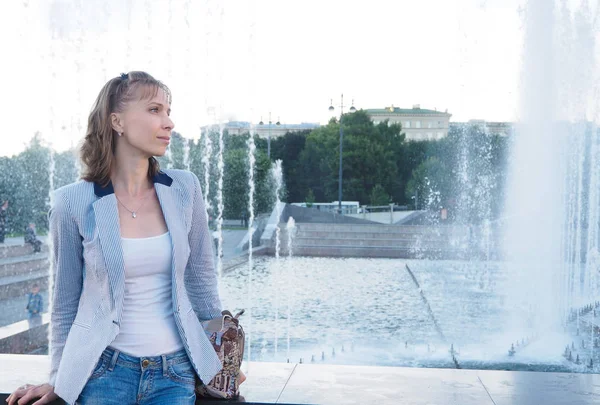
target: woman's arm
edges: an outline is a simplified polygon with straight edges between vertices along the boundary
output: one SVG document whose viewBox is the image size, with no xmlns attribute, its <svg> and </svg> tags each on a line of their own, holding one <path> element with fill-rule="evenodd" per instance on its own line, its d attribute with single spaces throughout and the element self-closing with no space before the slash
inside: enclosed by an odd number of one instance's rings
<svg viewBox="0 0 600 405">
<path fill-rule="evenodd" d="M 67 198 L 64 193 L 54 193 L 52 206 L 49 213 L 49 225 L 51 246 L 51 275 L 52 295 L 51 299 L 50 348 L 51 366 L 49 382 L 53 387 L 67 337 L 76 315 L 82 289 L 83 277 L 82 244 L 82 239 L 75 221 L 71 213 Z"/>
<path fill-rule="evenodd" d="M 218 291 L 218 282 L 214 262 L 211 237 L 207 222 L 207 214 L 199 181 L 196 175 L 192 173 L 194 188 L 192 222 L 189 238 L 190 253 L 184 277 L 192 307 L 200 321 L 209 320 L 221 316 L 221 304 Z"/>
</svg>

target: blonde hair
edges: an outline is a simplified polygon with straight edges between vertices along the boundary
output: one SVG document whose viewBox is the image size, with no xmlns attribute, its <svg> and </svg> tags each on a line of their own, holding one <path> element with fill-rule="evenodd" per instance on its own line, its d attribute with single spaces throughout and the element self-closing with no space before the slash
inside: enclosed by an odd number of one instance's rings
<svg viewBox="0 0 600 405">
<path fill-rule="evenodd" d="M 110 182 L 110 175 L 115 164 L 115 151 L 116 143 L 115 138 L 119 134 L 112 128 L 111 114 L 124 111 L 126 104 L 134 100 L 148 99 L 153 98 L 161 88 L 167 96 L 169 104 L 171 101 L 171 93 L 168 87 L 145 72 L 139 71 L 134 71 L 109 80 L 102 88 L 96 100 L 89 116 L 86 134 L 80 149 L 80 157 L 83 167 L 82 180 L 98 183 L 104 187 Z M 153 157 L 149 157 L 148 178 L 154 177 L 160 170 L 159 162 Z"/>
</svg>

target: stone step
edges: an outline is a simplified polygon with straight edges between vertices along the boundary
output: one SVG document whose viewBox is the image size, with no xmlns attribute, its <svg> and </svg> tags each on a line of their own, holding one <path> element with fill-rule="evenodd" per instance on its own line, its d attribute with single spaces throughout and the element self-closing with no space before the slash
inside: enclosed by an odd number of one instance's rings
<svg viewBox="0 0 600 405">
<path fill-rule="evenodd" d="M 0 244 L 0 260 L 6 258 L 24 256 L 28 255 L 33 254 L 33 247 L 29 244 Z M 41 247 L 43 253 L 48 253 L 49 249 L 47 244 L 43 243 Z"/>
<path fill-rule="evenodd" d="M 416 248 L 431 249 L 447 247 L 447 241 L 441 240 L 432 240 L 418 241 L 415 239 L 392 239 L 370 238 L 318 238 L 298 237 L 293 240 L 293 247 L 298 246 L 317 246 L 326 245 L 330 246 L 359 247 L 380 247 L 403 248 Z"/>
<path fill-rule="evenodd" d="M 4 277 L 0 278 L 0 300 L 3 300 L 25 295 L 30 291 L 34 284 L 38 284 L 39 288 L 43 291 L 48 289 L 49 279 L 49 273 L 47 269 L 43 270 L 34 271 L 30 273 Z"/>
<path fill-rule="evenodd" d="M 448 259 L 463 258 L 467 252 L 459 249 L 418 250 L 407 248 L 394 248 L 378 246 L 374 247 L 357 247 L 333 246 L 323 245 L 321 246 L 302 246 L 292 247 L 292 255 L 297 256 L 339 257 L 355 257 L 378 258 L 399 258 L 412 259 L 416 258 L 439 259 Z M 287 246 L 279 253 L 282 255 L 288 255 Z"/>
<path fill-rule="evenodd" d="M 326 232 L 330 233 L 334 232 L 351 233 L 374 233 L 397 234 L 409 234 L 411 235 L 418 234 L 453 235 L 467 235 L 468 231 L 466 227 L 459 227 L 441 226 L 437 227 L 427 226 L 405 226 L 360 224 L 320 224 L 302 223 L 296 225 L 296 232 Z M 283 232 L 287 230 L 281 223 L 280 227 Z"/>
<path fill-rule="evenodd" d="M 28 273 L 32 271 L 47 269 L 49 268 L 49 258 L 48 253 L 42 253 L 30 254 L 29 255 L 0 259 L 0 280 L 4 277 Z"/>
<path fill-rule="evenodd" d="M 414 241 L 419 240 L 440 240 L 447 241 L 450 239 L 464 239 L 464 236 L 458 235 L 454 235 L 436 234 L 434 233 L 426 234 L 396 233 L 380 232 L 348 232 L 332 231 L 334 232 L 322 231 L 300 230 L 296 233 L 295 238 L 309 238 L 320 239 L 324 238 L 333 239 L 378 239 L 401 240 L 409 240 Z M 284 236 L 287 238 L 287 231 Z"/>
<path fill-rule="evenodd" d="M 467 226 L 457 225 L 442 225 L 438 226 L 430 225 L 404 225 L 384 224 L 378 223 L 356 224 L 328 223 L 296 223 L 296 227 L 301 227 L 314 228 L 323 227 L 345 229 L 349 228 L 354 229 L 366 229 L 370 228 L 377 229 L 405 229 L 419 231 L 419 230 L 438 229 L 467 229 Z"/>
</svg>

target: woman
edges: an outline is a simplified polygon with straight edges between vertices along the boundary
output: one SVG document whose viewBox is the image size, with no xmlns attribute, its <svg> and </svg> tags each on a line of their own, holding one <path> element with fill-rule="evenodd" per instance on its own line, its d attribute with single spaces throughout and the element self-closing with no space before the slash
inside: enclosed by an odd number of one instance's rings
<svg viewBox="0 0 600 405">
<path fill-rule="evenodd" d="M 206 213 L 199 181 L 193 173 L 177 170 L 161 171 L 155 157 L 165 155 L 174 125 L 170 117 L 171 94 L 167 87 L 145 72 L 131 72 L 110 80 L 101 90 L 88 121 L 88 129 L 81 150 L 81 157 L 85 170 L 81 181 L 54 191 L 50 220 L 54 279 L 50 346 L 51 368 L 49 384 L 26 386 L 15 391 L 7 400 L 12 405 L 21 397 L 23 403 L 40 398 L 35 404 L 46 404 L 59 397 L 69 403 L 92 404 L 193 404 L 195 400 L 194 385 L 196 377 L 208 383 L 222 366 L 199 322 L 221 316 L 221 308 Z"/>
</svg>

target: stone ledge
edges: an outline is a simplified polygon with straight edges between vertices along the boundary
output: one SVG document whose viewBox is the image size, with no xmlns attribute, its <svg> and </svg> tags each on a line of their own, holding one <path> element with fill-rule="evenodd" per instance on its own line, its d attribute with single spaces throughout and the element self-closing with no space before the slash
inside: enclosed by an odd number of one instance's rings
<svg viewBox="0 0 600 405">
<path fill-rule="evenodd" d="M 2 277 L 0 279 L 0 287 L 11 286 L 9 285 L 20 283 L 27 282 L 31 280 L 36 280 L 49 277 L 49 273 L 48 269 L 44 269 L 40 270 L 31 271 L 26 274 L 20 274 Z"/>
<path fill-rule="evenodd" d="M 384 246 L 374 247 L 360 247 L 362 246 L 353 247 L 349 246 L 325 245 L 319 246 L 293 246 L 292 249 L 294 256 L 319 257 L 330 257 L 334 258 L 343 257 L 368 258 L 385 258 L 408 259 L 418 259 L 422 258 L 431 259 L 458 259 L 463 258 L 467 253 L 474 257 L 477 252 L 471 252 L 460 249 L 439 249 L 427 248 L 417 249 L 404 247 L 388 247 Z M 280 254 L 284 255 L 288 253 L 287 247 L 282 247 Z M 274 248 L 270 248 L 269 253 L 274 254 Z"/>
<path fill-rule="evenodd" d="M 37 284 L 42 292 L 48 290 L 49 278 L 48 270 L 33 271 L 29 274 L 25 274 L 0 278 L 0 299 L 3 300 L 26 295 L 31 289 L 34 284 Z"/>
<path fill-rule="evenodd" d="M 23 238 L 10 238 L 6 240 L 4 244 L 0 244 L 0 257 L 3 258 L 20 257 L 18 256 L 36 255 L 33 252 L 33 246 L 29 244 L 25 244 L 23 241 Z M 44 238 L 42 243 L 42 254 L 46 253 L 46 254 L 50 251 L 46 242 Z"/>
<path fill-rule="evenodd" d="M 42 347 L 48 345 L 48 330 L 50 319 L 50 313 L 42 313 L 42 324 L 30 330 L 28 321 L 24 320 L 0 327 L 0 353 L 29 353 Z"/>
<path fill-rule="evenodd" d="M 466 370 L 422 368 L 295 364 L 250 362 L 246 364 L 248 379 L 241 387 L 242 398 L 237 401 L 207 400 L 199 399 L 196 404 L 236 403 L 267 404 L 406 404 L 517 405 L 541 404 L 550 405 L 566 404 L 573 405 L 600 404 L 600 374 L 550 373 L 514 371 Z M 48 356 L 37 355 L 0 355 L 0 399 L 5 399 L 12 390 L 25 383 L 41 383 L 46 380 L 49 364 Z"/>
</svg>

